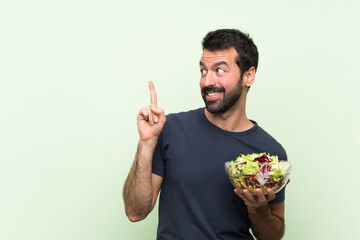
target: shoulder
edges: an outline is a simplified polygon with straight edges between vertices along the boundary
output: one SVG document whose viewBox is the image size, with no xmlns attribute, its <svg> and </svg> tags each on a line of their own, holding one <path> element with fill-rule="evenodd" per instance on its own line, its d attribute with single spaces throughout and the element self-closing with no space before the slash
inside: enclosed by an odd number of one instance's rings
<svg viewBox="0 0 360 240">
<path fill-rule="evenodd" d="M 262 137 L 263 138 L 267 138 L 265 139 L 270 140 L 276 142 L 278 141 L 269 133 L 260 126 L 257 123 L 258 128 L 257 129 L 257 134 L 261 135 Z"/>
<path fill-rule="evenodd" d="M 166 123 L 171 124 L 182 124 L 192 122 L 196 120 L 201 118 L 201 108 L 197 109 L 192 110 L 176 113 L 171 113 L 166 115 Z"/>
<path fill-rule="evenodd" d="M 175 113 L 171 113 L 166 115 L 167 118 L 171 118 L 172 120 L 172 118 L 177 119 L 193 117 L 199 115 L 199 114 L 202 109 L 203 108 L 197 108 L 199 109 L 195 109 L 187 111 L 186 111 Z"/>
<path fill-rule="evenodd" d="M 266 146 L 266 152 L 276 155 L 278 155 L 280 159 L 285 160 L 287 160 L 287 155 L 285 150 L 281 143 L 276 140 L 273 136 L 258 125 L 257 124 L 257 128 L 255 132 L 255 136 L 257 140 L 258 141 L 259 141 L 261 145 Z"/>
<path fill-rule="evenodd" d="M 180 131 L 186 129 L 190 129 L 188 128 L 192 126 L 196 126 L 200 125 L 198 124 L 201 120 L 201 108 L 197 109 L 182 112 L 166 114 L 166 122 L 165 124 L 162 132 L 167 134 L 174 131 Z"/>
</svg>

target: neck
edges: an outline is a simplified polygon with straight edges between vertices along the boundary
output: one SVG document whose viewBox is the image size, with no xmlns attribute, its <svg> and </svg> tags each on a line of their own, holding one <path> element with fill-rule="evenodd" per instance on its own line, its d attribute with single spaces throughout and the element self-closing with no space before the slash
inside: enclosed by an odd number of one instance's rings
<svg viewBox="0 0 360 240">
<path fill-rule="evenodd" d="M 240 132 L 245 131 L 249 129 L 255 125 L 247 118 L 245 106 L 246 106 L 246 92 L 245 94 L 241 94 L 241 95 L 238 101 L 227 111 L 223 113 L 210 113 L 205 107 L 205 114 L 208 120 L 215 125 L 220 128 L 227 131 L 234 132 Z"/>
</svg>

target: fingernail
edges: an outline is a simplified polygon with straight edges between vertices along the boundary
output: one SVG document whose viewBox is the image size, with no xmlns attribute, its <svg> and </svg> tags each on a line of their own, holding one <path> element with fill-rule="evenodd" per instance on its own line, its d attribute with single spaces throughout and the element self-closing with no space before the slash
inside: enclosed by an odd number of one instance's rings
<svg viewBox="0 0 360 240">
<path fill-rule="evenodd" d="M 154 119 L 155 124 L 156 123 L 158 122 L 158 118 L 156 116 Z"/>
</svg>

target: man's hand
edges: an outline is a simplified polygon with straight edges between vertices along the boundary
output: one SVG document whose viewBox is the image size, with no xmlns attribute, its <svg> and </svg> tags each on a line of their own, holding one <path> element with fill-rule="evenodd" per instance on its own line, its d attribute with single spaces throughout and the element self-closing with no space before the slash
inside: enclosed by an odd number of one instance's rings
<svg viewBox="0 0 360 240">
<path fill-rule="evenodd" d="M 256 195 L 252 195 L 249 191 L 245 189 L 242 191 L 238 190 L 240 189 L 235 189 L 234 191 L 244 202 L 247 207 L 252 208 L 259 208 L 267 205 L 268 202 L 273 200 L 274 198 L 275 200 L 275 194 L 273 190 L 271 189 L 267 189 L 267 195 L 264 195 L 263 191 L 262 190 L 258 188 L 257 190 L 256 188 Z"/>
<path fill-rule="evenodd" d="M 162 177 L 152 173 L 152 161 L 158 138 L 162 130 L 166 120 L 163 109 L 157 107 L 157 98 L 154 85 L 150 80 L 149 84 L 151 103 L 148 107 L 141 108 L 137 116 L 138 129 L 140 137 L 136 156 L 129 174 L 125 182 L 123 193 L 126 213 L 131 222 L 135 222 L 144 219 L 152 210 L 155 204 L 162 182 Z"/>
<path fill-rule="evenodd" d="M 160 134 L 166 121 L 166 118 L 163 110 L 157 106 L 157 97 L 155 89 L 153 82 L 149 81 L 149 85 L 151 101 L 151 104 L 147 107 L 140 109 L 137 117 L 138 129 L 141 141 L 156 140 Z"/>
<path fill-rule="evenodd" d="M 264 195 L 263 191 L 258 188 L 254 191 L 256 191 L 256 195 L 252 195 L 246 188 L 242 192 L 238 189 L 234 189 L 235 194 L 239 196 L 244 202 L 247 207 L 252 208 L 259 208 L 267 205 L 267 203 L 275 199 L 275 194 L 273 190 L 271 189 L 267 189 L 267 195 Z M 290 183 L 290 179 L 288 179 L 286 184 L 285 185 L 285 186 Z"/>
<path fill-rule="evenodd" d="M 283 236 L 284 230 L 284 202 L 276 204 L 269 204 L 267 203 L 275 198 L 273 190 L 267 188 L 267 195 L 265 195 L 261 189 L 256 189 L 256 195 L 253 195 L 246 189 L 242 191 L 235 189 L 234 191 L 244 202 L 247 207 L 250 222 L 252 231 L 256 239 L 267 240 L 279 240 Z"/>
<path fill-rule="evenodd" d="M 247 207 L 252 230 L 254 235 L 257 239 L 276 240 L 281 239 L 284 233 L 284 211 L 285 207 L 284 202 L 269 204 L 269 202 L 275 199 L 275 192 L 271 189 L 267 189 L 267 195 L 264 194 L 262 190 L 258 188 L 256 191 L 256 195 L 252 195 L 248 190 L 239 191 L 241 190 L 237 189 L 234 190 L 235 194 L 239 196 L 244 202 Z M 290 183 L 290 178 L 289 180 L 286 184 Z"/>
</svg>

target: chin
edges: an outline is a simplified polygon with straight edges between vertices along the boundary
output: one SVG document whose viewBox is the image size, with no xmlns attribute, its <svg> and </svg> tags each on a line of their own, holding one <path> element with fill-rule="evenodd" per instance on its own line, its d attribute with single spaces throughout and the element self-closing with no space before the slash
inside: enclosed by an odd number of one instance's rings
<svg viewBox="0 0 360 240">
<path fill-rule="evenodd" d="M 225 112 L 229 109 L 220 108 L 217 106 L 209 106 L 207 105 L 206 107 L 207 111 L 213 114 L 220 114 Z"/>
</svg>

